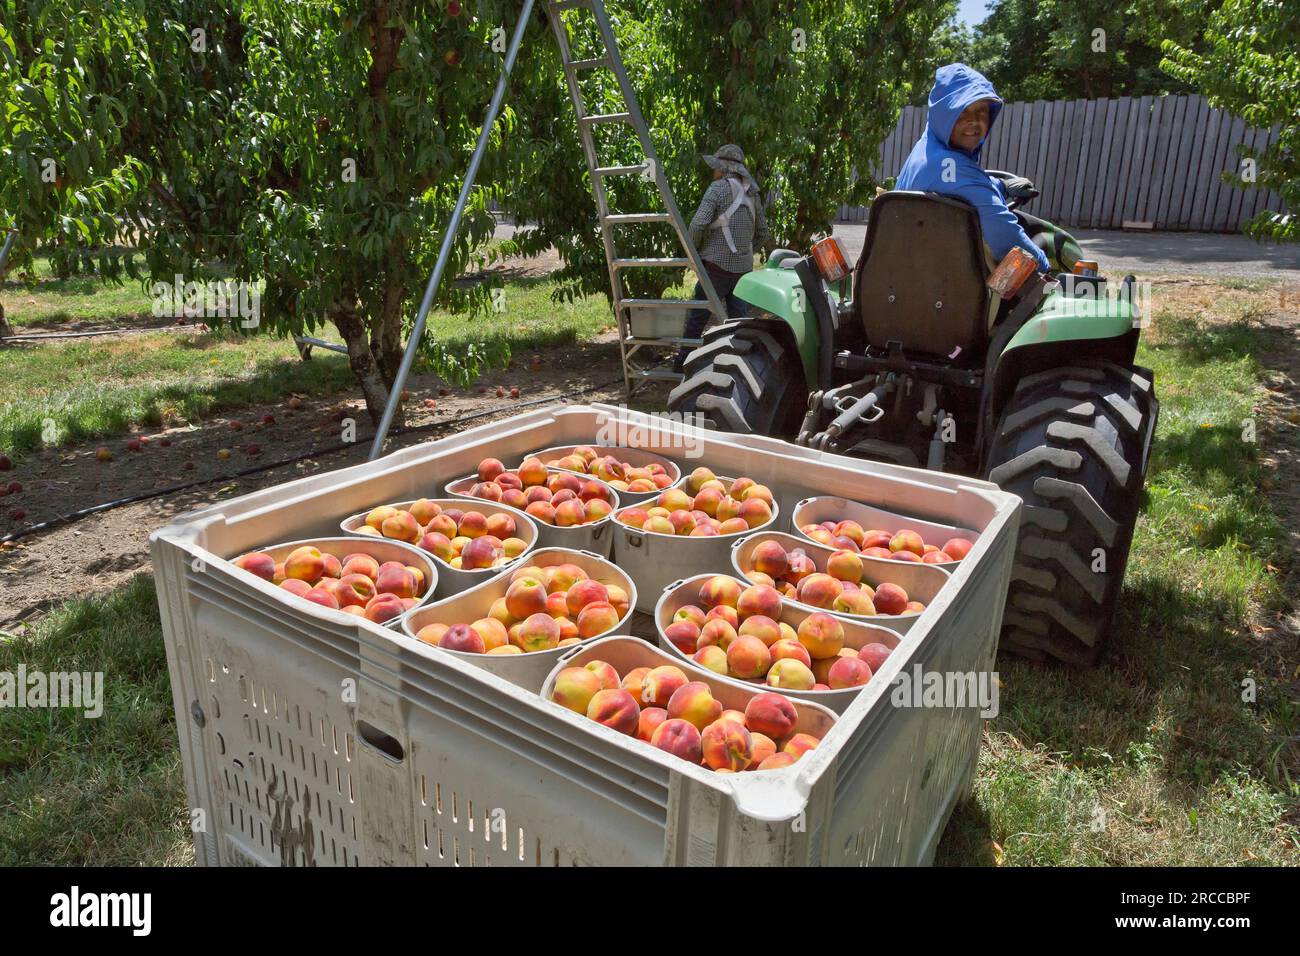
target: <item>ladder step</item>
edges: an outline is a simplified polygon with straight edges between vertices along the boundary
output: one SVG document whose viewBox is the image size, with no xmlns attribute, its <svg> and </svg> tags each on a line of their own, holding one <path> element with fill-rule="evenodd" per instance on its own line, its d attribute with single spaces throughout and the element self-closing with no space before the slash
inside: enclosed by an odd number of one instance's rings
<svg viewBox="0 0 1300 956">
<path fill-rule="evenodd" d="M 690 258 L 618 258 L 612 261 L 615 268 L 647 267 L 665 268 L 692 267 L 693 263 Z"/>
<path fill-rule="evenodd" d="M 676 336 L 648 337 L 641 337 L 627 336 L 623 342 L 628 346 L 691 347 L 697 347 L 702 344 L 703 339 Z"/>
<path fill-rule="evenodd" d="M 701 308 L 706 307 L 706 303 L 700 300 L 657 299 L 643 298 L 624 298 L 617 301 L 617 307 L 670 308 L 677 308 L 686 307 Z"/>
<path fill-rule="evenodd" d="M 626 123 L 631 123 L 631 114 L 626 112 L 621 113 L 601 114 L 593 114 L 580 117 L 578 121 L 589 124 L 623 122 Z"/>
<path fill-rule="evenodd" d="M 620 175 L 636 175 L 644 173 L 648 168 L 647 164 L 639 164 L 641 165 L 629 166 L 599 167 L 592 170 L 593 174 L 601 176 Z"/>
<path fill-rule="evenodd" d="M 670 222 L 672 217 L 666 212 L 613 214 L 602 217 L 603 221 L 616 225 L 637 223 Z"/>
<path fill-rule="evenodd" d="M 577 70 L 582 70 L 605 67 L 612 68 L 612 63 L 609 56 L 597 58 L 573 61 L 569 64 L 572 69 Z"/>
</svg>

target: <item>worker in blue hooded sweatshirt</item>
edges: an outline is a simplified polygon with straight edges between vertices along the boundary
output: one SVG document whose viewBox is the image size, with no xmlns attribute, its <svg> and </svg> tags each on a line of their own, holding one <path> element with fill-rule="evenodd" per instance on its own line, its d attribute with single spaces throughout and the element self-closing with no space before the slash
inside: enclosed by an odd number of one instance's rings
<svg viewBox="0 0 1300 956">
<path fill-rule="evenodd" d="M 987 174 L 980 164 L 981 149 L 1003 105 L 988 78 L 964 64 L 956 63 L 938 68 L 929 98 L 926 128 L 908 157 L 896 181 L 895 189 L 933 192 L 963 199 L 978 211 L 983 238 L 997 263 L 1016 245 L 1034 257 L 1040 271 L 1051 272 L 1049 258 L 1027 233 L 1020 217 L 1008 208 L 1003 183 Z M 1023 220 L 1031 221 L 1048 249 L 1054 248 L 1051 224 L 1022 215 Z"/>
</svg>

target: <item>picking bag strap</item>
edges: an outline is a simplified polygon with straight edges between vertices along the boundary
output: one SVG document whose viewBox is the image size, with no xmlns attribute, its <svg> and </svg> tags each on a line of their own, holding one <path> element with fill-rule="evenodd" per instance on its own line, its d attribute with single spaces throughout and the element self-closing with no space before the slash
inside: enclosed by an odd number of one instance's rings
<svg viewBox="0 0 1300 956">
<path fill-rule="evenodd" d="M 753 205 L 744 186 L 729 176 L 724 179 L 732 193 L 732 201 L 728 208 L 723 212 L 710 224 L 709 228 L 720 229 L 730 251 L 734 254 L 738 253 L 730 227 L 730 220 L 732 216 L 740 206 L 745 205 L 753 213 Z"/>
</svg>

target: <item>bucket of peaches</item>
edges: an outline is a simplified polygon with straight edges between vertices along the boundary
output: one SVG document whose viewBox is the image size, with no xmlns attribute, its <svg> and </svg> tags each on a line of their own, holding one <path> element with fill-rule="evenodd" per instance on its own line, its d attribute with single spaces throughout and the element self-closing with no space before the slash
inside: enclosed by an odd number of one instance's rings
<svg viewBox="0 0 1300 956">
<path fill-rule="evenodd" d="M 817 747 L 836 722 L 836 714 L 821 705 L 762 688 L 746 687 L 682 662 L 636 637 L 610 636 L 565 653 L 540 689 L 542 697 L 604 730 L 636 741 L 633 746 L 652 748 L 707 771 L 722 774 L 778 771 L 793 765 Z"/>
<path fill-rule="evenodd" d="M 678 483 L 681 479 L 681 470 L 675 462 L 661 455 L 642 449 L 623 446 L 576 445 L 572 446 L 557 446 L 541 450 L 525 457 L 539 459 L 549 468 L 554 468 L 592 477 L 612 487 L 618 494 L 622 505 L 634 505 L 652 499 L 661 491 Z"/>
<path fill-rule="evenodd" d="M 438 579 L 438 571 L 430 557 L 408 544 L 396 541 L 366 540 L 353 537 L 334 537 L 291 542 L 247 552 L 231 560 L 235 567 L 278 589 L 279 596 L 288 595 L 293 603 L 301 602 L 344 614 L 358 616 L 387 627 L 398 627 L 409 613 L 432 598 Z"/>
</svg>

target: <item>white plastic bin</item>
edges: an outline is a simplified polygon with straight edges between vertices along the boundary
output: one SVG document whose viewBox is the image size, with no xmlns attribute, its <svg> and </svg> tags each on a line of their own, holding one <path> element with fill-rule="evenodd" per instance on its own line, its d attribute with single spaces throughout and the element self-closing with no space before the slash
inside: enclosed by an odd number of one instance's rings
<svg viewBox="0 0 1300 956">
<path fill-rule="evenodd" d="M 975 709 L 895 708 L 887 684 L 910 669 L 975 671 L 991 669 L 1013 558 L 1020 500 L 984 482 L 798 450 L 776 440 L 688 430 L 653 416 L 609 406 L 543 408 L 363 463 L 264 489 L 181 516 L 150 537 L 189 801 L 207 824 L 195 837 L 199 864 L 421 865 L 694 865 L 921 864 L 929 861 L 955 802 L 970 789 L 983 722 Z M 713 468 L 768 483 L 785 508 L 810 495 L 868 495 L 981 531 L 974 548 L 871 685 L 859 693 L 818 748 L 768 786 L 738 788 L 722 776 L 611 739 L 498 676 L 364 621 L 313 608 L 286 615 L 287 599 L 216 559 L 274 541 L 328 535 L 340 517 L 378 502 L 408 500 L 474 469 L 481 458 L 513 456 L 539 446 L 589 442 L 613 421 L 644 427 L 652 451 L 671 456 L 685 439 L 700 444 Z"/>
</svg>

